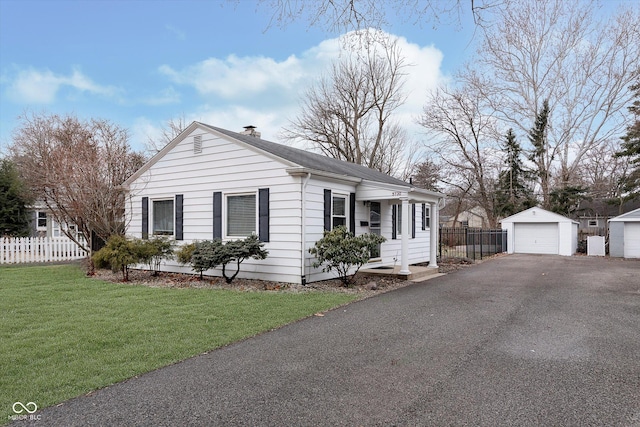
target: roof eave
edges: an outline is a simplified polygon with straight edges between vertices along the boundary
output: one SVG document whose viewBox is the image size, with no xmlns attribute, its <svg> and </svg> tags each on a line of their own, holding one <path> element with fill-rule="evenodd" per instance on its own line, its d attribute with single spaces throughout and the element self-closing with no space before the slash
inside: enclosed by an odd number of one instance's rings
<svg viewBox="0 0 640 427">
<path fill-rule="evenodd" d="M 286 169 L 286 172 L 292 176 L 300 176 L 310 174 L 316 176 L 337 180 L 350 182 L 354 183 L 358 183 L 363 182 L 361 178 L 333 173 L 304 167 L 291 167 Z"/>
</svg>

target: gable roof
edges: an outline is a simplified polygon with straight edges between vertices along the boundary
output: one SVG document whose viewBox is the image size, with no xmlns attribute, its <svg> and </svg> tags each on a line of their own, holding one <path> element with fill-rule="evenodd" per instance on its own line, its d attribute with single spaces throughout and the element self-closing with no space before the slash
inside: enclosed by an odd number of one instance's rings
<svg viewBox="0 0 640 427">
<path fill-rule="evenodd" d="M 345 176 L 355 177 L 361 179 L 397 185 L 409 186 L 410 184 L 404 181 L 367 167 L 353 163 L 328 157 L 318 154 L 261 139 L 260 138 L 235 132 L 198 122 L 200 125 L 240 141 L 253 147 L 271 154 L 303 167 Z"/>
<path fill-rule="evenodd" d="M 347 178 L 356 178 L 368 181 L 414 188 L 412 184 L 381 172 L 364 166 L 336 159 L 288 146 L 264 140 L 258 137 L 243 134 L 199 122 L 193 121 L 185 130 L 169 143 L 123 183 L 124 187 L 128 186 L 183 140 L 198 127 L 233 139 L 241 143 L 297 166 L 314 171 L 324 172 Z M 441 194 L 427 190 L 420 189 L 420 193 L 427 193 L 441 197 Z"/>
<path fill-rule="evenodd" d="M 520 220 L 524 222 L 529 222 L 526 218 L 531 218 L 537 214 L 536 222 L 571 222 L 576 224 L 580 224 L 578 222 L 566 217 L 550 211 L 548 211 L 539 207 L 533 207 L 520 212 L 505 218 L 500 221 L 501 223 L 506 222 L 520 222 L 516 220 Z M 541 218 L 546 221 L 540 221 Z"/>
<path fill-rule="evenodd" d="M 640 208 L 634 210 L 618 216 L 609 220 L 611 222 L 627 222 L 631 221 L 636 222 L 640 221 Z"/>
</svg>

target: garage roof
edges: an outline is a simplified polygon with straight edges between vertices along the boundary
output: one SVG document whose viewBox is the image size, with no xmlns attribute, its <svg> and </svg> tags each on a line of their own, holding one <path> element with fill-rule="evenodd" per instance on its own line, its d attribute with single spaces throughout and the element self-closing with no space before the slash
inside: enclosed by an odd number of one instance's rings
<svg viewBox="0 0 640 427">
<path fill-rule="evenodd" d="M 640 208 L 631 211 L 623 214 L 609 220 L 611 222 L 633 222 L 640 221 Z"/>
<path fill-rule="evenodd" d="M 533 207 L 505 218 L 500 221 L 501 223 L 510 222 L 569 222 L 579 224 L 578 222 L 558 214 L 546 210 L 539 207 Z"/>
</svg>

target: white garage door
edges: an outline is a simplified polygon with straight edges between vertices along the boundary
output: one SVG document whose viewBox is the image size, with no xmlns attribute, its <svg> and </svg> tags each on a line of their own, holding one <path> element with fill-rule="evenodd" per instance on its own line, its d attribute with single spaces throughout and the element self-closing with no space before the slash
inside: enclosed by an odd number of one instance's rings
<svg viewBox="0 0 640 427">
<path fill-rule="evenodd" d="M 516 223 L 514 226 L 514 251 L 517 253 L 542 254 L 559 254 L 558 233 L 558 223 Z"/>
<path fill-rule="evenodd" d="M 624 258 L 640 258 L 640 223 L 634 222 L 626 222 L 624 225 Z"/>
</svg>

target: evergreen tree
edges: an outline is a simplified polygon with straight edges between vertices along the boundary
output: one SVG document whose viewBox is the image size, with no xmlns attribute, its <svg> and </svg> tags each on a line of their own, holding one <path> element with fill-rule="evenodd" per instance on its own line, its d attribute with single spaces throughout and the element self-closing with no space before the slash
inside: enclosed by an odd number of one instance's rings
<svg viewBox="0 0 640 427">
<path fill-rule="evenodd" d="M 587 196 L 588 188 L 578 185 L 574 186 L 568 185 L 553 190 L 550 194 L 550 209 L 554 212 L 566 216 L 571 216 L 579 207 L 581 201 L 591 199 Z"/>
<path fill-rule="evenodd" d="M 535 172 L 540 183 L 543 202 L 543 208 L 548 209 L 550 208 L 551 175 L 550 172 L 551 161 L 554 159 L 548 143 L 547 132 L 550 111 L 548 100 L 544 100 L 542 108 L 537 114 L 534 127 L 529 132 L 529 139 L 533 147 L 532 152 L 528 159 L 534 162 L 537 168 Z"/>
<path fill-rule="evenodd" d="M 28 201 L 24 195 L 22 182 L 15 166 L 9 159 L 2 159 L 0 162 L 0 236 L 4 235 L 9 236 L 26 236 L 29 232 L 29 225 L 27 211 L 27 207 Z"/>
<path fill-rule="evenodd" d="M 630 87 L 631 90 L 635 92 L 636 99 L 628 109 L 634 114 L 635 120 L 631 125 L 627 127 L 627 134 L 621 138 L 623 142 L 622 144 L 622 151 L 616 153 L 616 156 L 628 158 L 631 164 L 636 166 L 629 175 L 623 178 L 623 189 L 627 194 L 626 199 L 629 200 L 640 196 L 640 82 Z"/>
<path fill-rule="evenodd" d="M 521 157 L 522 149 L 520 145 L 517 141 L 513 129 L 509 129 L 502 147 L 506 155 L 505 163 L 508 168 L 500 172 L 496 192 L 495 202 L 496 216 L 506 217 L 536 205 L 536 201 L 534 197 L 530 182 L 532 178 L 532 173 L 524 167 Z"/>
</svg>

